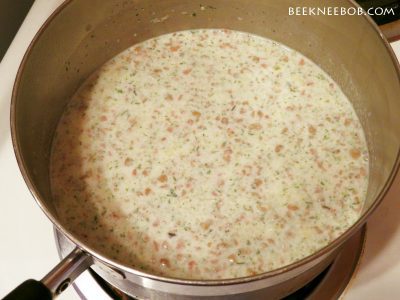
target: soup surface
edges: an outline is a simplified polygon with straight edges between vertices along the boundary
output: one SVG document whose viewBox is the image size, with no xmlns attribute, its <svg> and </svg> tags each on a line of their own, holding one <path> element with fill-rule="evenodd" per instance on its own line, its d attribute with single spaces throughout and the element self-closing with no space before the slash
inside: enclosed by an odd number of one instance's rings
<svg viewBox="0 0 400 300">
<path fill-rule="evenodd" d="M 297 52 L 265 38 L 237 31 L 205 29 L 173 33 L 154 38 L 133 46 L 104 64 L 74 95 L 59 123 L 54 140 L 51 161 L 51 184 L 57 211 L 63 223 L 83 240 L 105 255 L 125 264 L 150 273 L 182 278 L 211 279 L 242 277 L 273 270 L 310 255 L 337 237 L 356 221 L 361 212 L 368 182 L 368 158 L 366 142 L 360 123 L 350 103 L 335 82 L 315 64 Z"/>
</svg>

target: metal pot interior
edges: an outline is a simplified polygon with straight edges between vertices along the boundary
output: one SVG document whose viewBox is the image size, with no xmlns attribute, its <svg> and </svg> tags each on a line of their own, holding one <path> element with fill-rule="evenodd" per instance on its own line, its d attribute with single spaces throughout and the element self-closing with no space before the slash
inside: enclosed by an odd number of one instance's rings
<svg viewBox="0 0 400 300">
<path fill-rule="evenodd" d="M 134 44 L 155 36 L 175 31 L 199 28 L 225 28 L 249 32 L 275 40 L 299 51 L 314 61 L 336 80 L 353 104 L 365 131 L 370 153 L 370 180 L 364 213 L 376 204 L 390 183 L 397 161 L 400 139 L 400 102 L 398 98 L 400 91 L 399 78 L 393 57 L 368 19 L 362 16 L 288 16 L 288 6 L 295 7 L 298 2 L 287 0 L 276 1 L 272 0 L 205 0 L 200 2 L 189 0 L 154 0 L 150 1 L 134 0 L 87 1 L 73 0 L 63 4 L 63 8 L 45 24 L 26 55 L 19 71 L 13 95 L 11 120 L 14 146 L 23 175 L 36 199 L 53 222 L 58 223 L 49 189 L 49 154 L 54 130 L 66 104 L 79 85 L 97 68 L 113 56 Z M 351 1 L 337 0 L 335 6 L 352 7 Z M 307 5 L 313 7 L 323 6 L 322 1 L 310 0 Z M 63 224 L 58 224 L 62 230 Z"/>
</svg>

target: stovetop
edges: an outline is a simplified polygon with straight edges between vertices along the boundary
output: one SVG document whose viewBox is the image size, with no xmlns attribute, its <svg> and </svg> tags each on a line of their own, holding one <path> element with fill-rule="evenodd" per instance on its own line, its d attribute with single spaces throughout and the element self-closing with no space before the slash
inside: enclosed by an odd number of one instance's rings
<svg viewBox="0 0 400 300">
<path fill-rule="evenodd" d="M 0 263 L 1 267 L 0 278 L 0 297 L 27 278 L 41 279 L 59 260 L 52 232 L 52 225 L 41 211 L 32 198 L 21 176 L 13 153 L 9 128 L 9 105 L 13 83 L 18 66 L 29 43 L 41 25 L 50 14 L 62 1 L 58 0 L 36 0 L 23 24 L 0 65 L 0 189 L 2 193 L 0 209 Z M 364 299 L 368 300 L 383 299 L 392 300 L 400 298 L 400 219 L 398 215 L 400 208 L 400 177 L 398 176 L 383 203 L 369 221 L 365 250 L 355 276 L 351 281 L 342 298 L 346 300 Z M 63 300 L 77 300 L 79 296 L 70 288 L 57 299 Z M 392 44 L 398 57 L 400 57 L 400 41 Z M 96 300 L 104 299 L 97 296 Z"/>
</svg>

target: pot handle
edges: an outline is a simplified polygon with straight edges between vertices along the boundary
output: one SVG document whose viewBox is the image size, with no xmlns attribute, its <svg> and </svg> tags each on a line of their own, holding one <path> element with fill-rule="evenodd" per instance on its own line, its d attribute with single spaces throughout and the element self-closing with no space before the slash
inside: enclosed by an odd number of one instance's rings
<svg viewBox="0 0 400 300">
<path fill-rule="evenodd" d="M 384 24 L 379 26 L 380 29 L 389 42 L 394 42 L 400 39 L 400 20 L 398 20 L 390 23 Z"/>
<path fill-rule="evenodd" d="M 383 11 L 385 10 L 389 13 L 383 14 L 371 14 L 370 16 L 379 27 L 382 33 L 390 43 L 396 41 L 400 39 L 400 20 L 399 16 L 400 10 L 400 6 L 398 1 L 367 1 L 355 0 L 361 8 L 362 7 L 365 12 L 368 12 L 370 9 L 375 10 L 379 8 Z"/>
<path fill-rule="evenodd" d="M 3 298 L 3 300 L 49 300 L 63 292 L 79 275 L 90 267 L 94 263 L 91 257 L 78 248 L 76 248 L 57 265 L 40 281 L 30 279 L 25 281 Z"/>
</svg>

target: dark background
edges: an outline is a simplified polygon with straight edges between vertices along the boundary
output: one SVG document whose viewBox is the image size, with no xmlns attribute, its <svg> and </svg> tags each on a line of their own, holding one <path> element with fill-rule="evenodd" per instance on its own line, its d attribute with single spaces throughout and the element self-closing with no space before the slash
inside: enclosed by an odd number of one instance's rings
<svg viewBox="0 0 400 300">
<path fill-rule="evenodd" d="M 1 61 L 8 47 L 29 10 L 34 0 L 0 0 L 0 61 Z"/>
<path fill-rule="evenodd" d="M 393 9 L 395 13 L 396 14 L 392 15 L 372 16 L 374 20 L 379 24 L 377 25 L 382 25 L 396 20 L 400 18 L 400 1 L 398 0 L 359 0 L 355 2 L 357 2 L 366 10 L 369 8 L 374 8 L 378 7 L 387 8 L 393 8 Z"/>
</svg>

